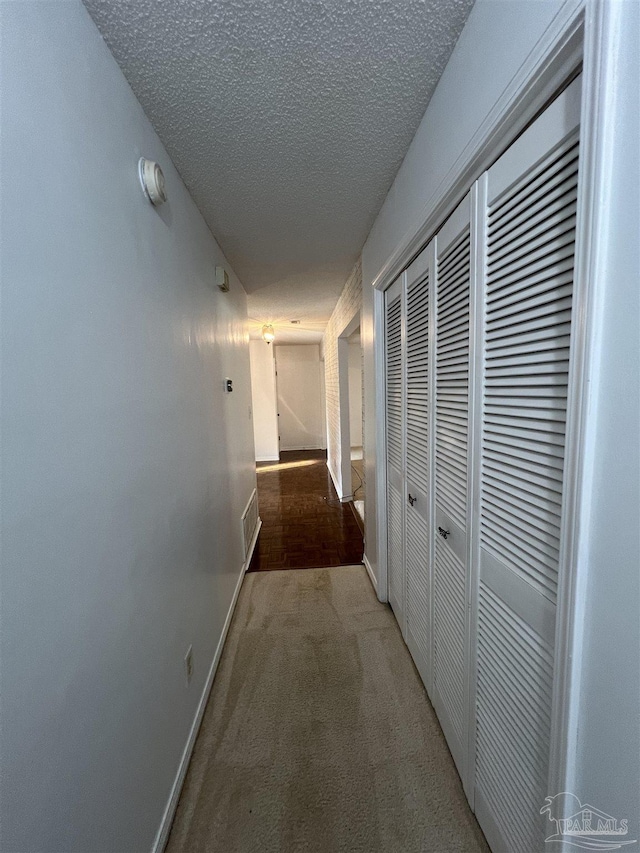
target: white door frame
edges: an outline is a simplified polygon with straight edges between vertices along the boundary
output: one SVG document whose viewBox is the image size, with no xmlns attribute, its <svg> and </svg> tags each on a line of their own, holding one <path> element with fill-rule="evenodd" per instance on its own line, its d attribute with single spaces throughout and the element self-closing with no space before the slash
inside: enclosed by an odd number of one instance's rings
<svg viewBox="0 0 640 853">
<path fill-rule="evenodd" d="M 325 449 L 326 441 L 324 431 L 325 427 L 324 378 L 324 361 L 320 357 L 317 362 L 313 362 L 317 368 L 317 386 L 320 409 L 320 429 L 316 436 L 316 443 L 302 446 L 288 446 L 284 452 L 288 451 Z M 282 451 L 281 428 L 281 401 L 286 404 L 281 393 L 282 383 L 278 371 L 278 351 L 283 347 L 303 346 L 308 347 L 314 346 L 319 348 L 319 344 L 297 344 L 271 344 L 274 348 L 274 360 L 275 386 L 278 427 L 278 445 L 279 455 Z"/>
<path fill-rule="evenodd" d="M 616 47 L 620 26 L 617 5 L 606 0 L 567 0 L 504 91 L 424 209 L 421 226 L 406 233 L 374 279 L 374 355 L 377 410 L 385 409 L 384 292 L 422 249 L 473 184 L 509 146 L 557 92 L 577 73 L 582 63 L 582 93 L 578 224 L 574 290 L 575 322 L 569 394 L 565 457 L 565 505 L 559 571 L 550 763 L 549 794 L 572 789 L 570 756 L 575 753 L 577 737 L 577 703 L 580 668 L 584 593 L 588 578 L 578 571 L 579 558 L 587 543 L 590 491 L 589 461 L 595 440 L 595 419 L 589 420 L 590 380 L 597 353 L 597 305 L 606 279 L 600 234 L 606 233 L 607 210 L 597 202 L 605 196 L 614 123 L 608 119 L 614 107 Z M 384 418 L 376 419 L 378 567 L 378 593 L 380 600 L 387 600 L 388 576 L 386 541 L 386 435 Z"/>
<path fill-rule="evenodd" d="M 327 421 L 326 398 L 326 380 L 324 352 L 321 349 L 320 358 L 320 374 L 321 396 L 321 408 L 322 430 L 322 434 L 321 438 L 322 442 L 322 450 L 327 450 Z"/>
<path fill-rule="evenodd" d="M 405 233 L 392 253 L 372 282 L 374 290 L 374 355 L 376 378 L 376 398 L 379 410 L 385 410 L 384 292 L 429 242 L 472 185 L 509 146 L 551 98 L 578 69 L 583 58 L 584 0 L 567 0 L 483 122 L 424 209 L 423 222 L 419 227 Z M 378 542 L 378 593 L 381 600 L 388 600 L 388 575 L 386 549 L 386 478 L 383 461 L 386 457 L 386 433 L 384 418 L 376 418 L 376 494 Z M 591 4 L 600 3 L 604 0 L 585 0 Z"/>
<path fill-rule="evenodd" d="M 338 394 L 339 406 L 340 450 L 340 469 L 339 473 L 341 490 L 339 496 L 342 501 L 348 501 L 353 498 L 352 485 L 350 427 L 349 388 L 349 345 L 348 338 L 361 326 L 361 310 L 359 306 L 344 324 L 337 337 Z"/>
<path fill-rule="evenodd" d="M 385 316 L 385 292 L 392 283 L 393 279 L 385 280 L 384 286 L 375 287 L 373 295 L 373 350 L 375 399 L 377 403 L 376 410 L 385 414 L 376 416 L 374 423 L 376 455 L 375 476 L 376 511 L 377 580 L 376 589 L 378 599 L 385 604 L 389 601 L 388 588 L 389 577 L 388 568 L 387 501 L 387 456 L 386 452 L 387 440 L 386 417 L 387 406 L 386 397 L 386 339 Z"/>
<path fill-rule="evenodd" d="M 350 460 L 350 434 L 348 369 L 349 355 L 349 344 L 347 338 L 340 335 L 337 340 L 338 374 L 338 395 L 340 442 L 340 467 L 341 493 L 340 497 L 343 502 L 352 499 L 352 490 Z"/>
</svg>

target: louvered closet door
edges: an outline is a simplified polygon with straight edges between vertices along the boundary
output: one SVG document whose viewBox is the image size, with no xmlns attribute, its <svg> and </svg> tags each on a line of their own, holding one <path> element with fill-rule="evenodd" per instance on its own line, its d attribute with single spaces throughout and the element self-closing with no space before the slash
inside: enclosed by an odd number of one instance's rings
<svg viewBox="0 0 640 853">
<path fill-rule="evenodd" d="M 433 586 L 434 614 L 433 647 L 433 701 L 458 770 L 464 779 L 467 753 L 468 709 L 466 686 L 468 682 L 468 550 L 469 404 L 470 278 L 471 251 L 470 222 L 470 195 L 468 195 L 439 232 L 436 239 L 437 263 L 436 292 L 435 481 L 435 551 Z"/>
<path fill-rule="evenodd" d="M 431 310 L 434 258 L 433 242 L 411 264 L 406 273 L 406 462 L 405 546 L 407 596 L 406 601 L 406 639 L 418 669 L 429 691 L 431 679 L 431 639 L 430 526 L 430 498 L 429 493 L 432 464 L 431 454 L 430 391 L 429 371 L 432 360 Z"/>
<path fill-rule="evenodd" d="M 405 405 L 404 382 L 403 284 L 404 274 L 385 292 L 386 418 L 387 458 L 387 556 L 389 601 L 404 632 L 405 577 L 404 572 L 404 509 L 403 505 L 404 451 L 404 409 Z"/>
<path fill-rule="evenodd" d="M 481 415 L 482 442 L 479 593 L 477 622 L 476 748 L 475 809 L 492 849 L 526 853 L 543 850 L 552 825 L 539 812 L 546 796 L 548 779 L 556 601 L 558 579 L 568 373 L 569 369 L 578 164 L 578 128 L 580 108 L 580 79 L 566 90 L 497 162 L 487 175 L 487 240 L 484 351 L 484 403 Z"/>
</svg>

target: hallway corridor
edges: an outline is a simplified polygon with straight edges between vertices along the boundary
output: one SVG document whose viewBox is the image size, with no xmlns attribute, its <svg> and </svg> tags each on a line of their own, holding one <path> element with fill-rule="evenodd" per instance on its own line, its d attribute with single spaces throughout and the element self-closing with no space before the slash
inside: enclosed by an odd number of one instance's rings
<svg viewBox="0 0 640 853">
<path fill-rule="evenodd" d="M 339 501 L 327 467 L 325 451 L 289 451 L 280 453 L 280 462 L 259 463 L 257 467 L 257 485 L 260 517 L 263 523 L 249 571 L 313 568 L 348 565 L 361 562 L 363 552 L 363 537 L 350 505 Z"/>
<path fill-rule="evenodd" d="M 579 844 L 640 851 L 640 172 L 640 0 L 0 0 L 0 293 L 0 490 L 0 853 L 564 853 Z"/>
<path fill-rule="evenodd" d="M 443 737 L 390 608 L 378 602 L 362 565 L 333 569 L 256 573 L 246 577 L 197 741 L 171 833 L 167 853 L 390 853 L 455 853 L 479 853 L 488 849 L 467 803 Z"/>
</svg>

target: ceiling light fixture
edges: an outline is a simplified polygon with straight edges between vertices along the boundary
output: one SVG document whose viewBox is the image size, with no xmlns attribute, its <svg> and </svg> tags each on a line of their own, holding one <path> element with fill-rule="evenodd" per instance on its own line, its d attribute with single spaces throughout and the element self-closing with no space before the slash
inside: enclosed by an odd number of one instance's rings
<svg viewBox="0 0 640 853">
<path fill-rule="evenodd" d="M 262 328 L 262 336 L 263 340 L 269 344 L 275 340 L 275 333 L 272 324 L 265 324 Z"/>
</svg>

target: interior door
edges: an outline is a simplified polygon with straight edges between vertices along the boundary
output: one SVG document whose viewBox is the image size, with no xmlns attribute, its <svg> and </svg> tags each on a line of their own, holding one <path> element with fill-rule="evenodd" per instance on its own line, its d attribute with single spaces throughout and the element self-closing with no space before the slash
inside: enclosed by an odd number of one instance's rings
<svg viewBox="0 0 640 853">
<path fill-rule="evenodd" d="M 404 274 L 385 292 L 385 344 L 387 468 L 386 472 L 387 492 L 387 554 L 389 602 L 404 633 L 405 629 L 404 517 L 404 415 L 405 401 L 404 378 L 404 332 L 403 285 L 405 278 Z"/>
<path fill-rule="evenodd" d="M 493 850 L 544 851 L 550 824 L 539 812 L 547 794 L 549 759 L 556 604 L 564 485 L 563 476 L 570 347 L 578 169 L 580 78 L 576 79 L 490 169 L 485 179 L 487 244 L 484 331 L 484 404 L 481 414 L 482 445 L 479 596 L 477 606 L 477 668 L 475 726 L 475 810 Z"/>
<path fill-rule="evenodd" d="M 470 286 L 471 265 L 470 194 L 468 194 L 437 235 L 435 410 L 435 548 L 433 587 L 434 612 L 433 621 L 433 701 L 454 760 L 463 779 L 466 772 L 468 724 L 469 615 L 468 610 L 469 585 L 468 558 L 469 409 Z"/>
<path fill-rule="evenodd" d="M 309 449 L 321 449 L 323 442 L 321 367 L 319 345 L 275 345 L 277 384 L 278 422 L 281 451 Z"/>
<path fill-rule="evenodd" d="M 408 267 L 406 274 L 406 403 L 405 546 L 407 641 L 415 663 L 430 694 L 432 677 L 431 664 L 432 601 L 431 578 L 433 526 L 432 520 L 430 486 L 433 465 L 432 452 L 432 418 L 430 369 L 433 361 L 432 296 L 435 246 L 433 240 Z"/>
</svg>

